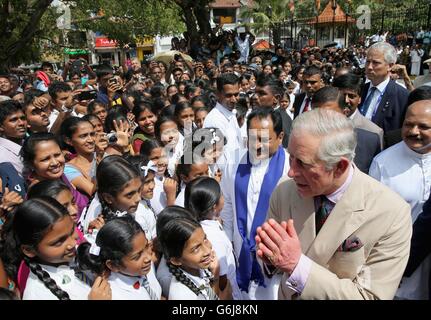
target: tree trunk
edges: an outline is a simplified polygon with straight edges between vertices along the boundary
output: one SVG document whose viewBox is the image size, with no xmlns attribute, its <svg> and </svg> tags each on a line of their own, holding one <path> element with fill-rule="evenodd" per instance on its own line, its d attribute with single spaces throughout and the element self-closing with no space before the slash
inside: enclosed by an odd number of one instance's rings
<svg viewBox="0 0 431 320">
<path fill-rule="evenodd" d="M 3 43 L 0 47 L 0 70 L 7 70 L 11 66 L 19 64 L 22 61 L 17 61 L 17 54 L 22 51 L 27 49 L 31 44 L 35 34 L 37 32 L 39 23 L 41 18 L 53 1 L 54 0 L 38 0 L 32 8 L 31 12 L 27 11 L 29 18 L 24 28 L 19 32 L 20 36 L 16 41 L 7 46 L 3 45 L 11 39 L 4 38 L 6 33 L 0 32 L 0 43 Z M 1 19 L 7 19 L 7 17 L 1 16 Z M 20 26 L 20 24 L 15 24 L 16 27 Z"/>
<path fill-rule="evenodd" d="M 196 18 L 197 22 L 199 26 L 199 31 L 201 35 L 203 35 L 207 36 L 211 33 L 210 16 L 209 10 L 207 6 L 207 1 L 203 0 L 202 2 L 202 0 L 198 2 L 194 8 L 194 14 Z"/>
</svg>

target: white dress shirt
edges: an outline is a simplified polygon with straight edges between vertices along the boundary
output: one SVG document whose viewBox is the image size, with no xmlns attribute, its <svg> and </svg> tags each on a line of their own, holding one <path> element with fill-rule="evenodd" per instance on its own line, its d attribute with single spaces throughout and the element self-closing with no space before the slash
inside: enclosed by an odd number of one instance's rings
<svg viewBox="0 0 431 320">
<path fill-rule="evenodd" d="M 22 175 L 23 168 L 24 168 L 19 154 L 22 146 L 8 139 L 0 137 L 0 163 L 9 162 L 11 163 L 20 175 Z"/>
<path fill-rule="evenodd" d="M 233 242 L 235 256 L 239 257 L 241 252 L 242 238 L 238 230 L 236 214 L 235 193 L 235 181 L 238 164 L 232 165 L 226 167 L 226 173 L 221 182 L 221 186 L 225 201 L 224 207 L 220 214 L 223 221 L 223 227 L 230 241 Z M 250 235 L 253 221 L 264 177 L 268 169 L 270 159 L 268 159 L 252 165 L 248 187 L 247 208 L 247 235 Z M 278 289 L 281 278 L 281 274 L 277 274 L 269 278 L 264 274 L 266 288 L 258 285 L 255 281 L 250 281 L 249 293 L 242 292 L 242 299 L 249 300 L 272 300 L 277 299 L 278 293 Z M 285 162 L 282 177 L 286 176 L 289 169 L 289 156 L 285 149 Z"/>
<path fill-rule="evenodd" d="M 90 286 L 75 277 L 74 270 L 68 265 L 61 265 L 57 267 L 40 264 L 41 268 L 49 274 L 49 275 L 63 291 L 67 292 L 71 300 L 88 300 L 88 295 L 91 290 Z M 23 295 L 23 300 L 59 300 L 31 270 L 30 272 Z"/>
<path fill-rule="evenodd" d="M 179 133 L 179 138 L 177 143 L 173 151 L 167 150 L 167 152 L 166 152 L 168 160 L 168 166 L 167 170 L 168 170 L 170 176 L 173 177 L 175 173 L 177 163 L 178 163 L 183 155 L 184 151 L 184 139 L 183 135 Z"/>
<path fill-rule="evenodd" d="M 235 159 L 238 159 L 240 150 L 244 148 L 241 131 L 238 124 L 235 114 L 224 107 L 218 102 L 215 107 L 211 110 L 205 119 L 203 127 L 205 128 L 212 127 L 220 129 L 222 133 L 227 140 L 227 143 L 224 148 L 224 152 L 228 154 L 237 152 L 238 156 L 233 158 L 229 156 L 229 160 L 235 161 Z"/>
<path fill-rule="evenodd" d="M 108 281 L 111 287 L 112 296 L 112 300 L 152 300 L 148 292 L 145 287 L 141 285 L 138 289 L 134 288 L 134 284 L 138 281 L 142 282 L 142 277 L 135 277 L 129 276 L 116 272 L 111 272 Z M 160 299 L 161 297 L 161 287 L 156 278 L 154 272 L 154 266 L 153 264 L 148 274 L 146 275 L 149 283 L 150 287 L 156 296 Z"/>
<path fill-rule="evenodd" d="M 231 285 L 232 289 L 232 295 L 234 300 L 241 300 L 242 296 L 241 292 L 238 286 L 236 278 L 236 260 L 234 256 L 232 243 L 229 240 L 223 229 L 223 228 L 219 221 L 215 220 L 205 220 L 200 222 L 201 225 L 208 239 L 211 243 L 214 250 L 219 261 L 220 267 L 220 275 L 226 275 Z"/>
<path fill-rule="evenodd" d="M 423 204 L 430 197 L 431 179 L 431 153 L 425 154 L 420 154 L 413 151 L 403 141 L 385 150 L 375 157 L 370 167 L 369 175 L 381 182 L 400 195 L 412 207 L 412 222 L 414 223 L 418 216 L 422 211 Z M 407 278 L 403 278 L 402 283 L 396 294 L 396 297 L 407 299 L 428 299 L 428 279 L 431 261 L 429 255 L 413 274 Z"/>
<path fill-rule="evenodd" d="M 180 192 L 177 197 L 174 204 L 178 206 L 184 207 L 185 205 L 185 191 L 186 185 L 185 183 L 181 181 L 181 188 Z"/>
<path fill-rule="evenodd" d="M 364 115 L 367 119 L 372 120 L 373 115 L 375 114 L 382 97 L 390 80 L 390 76 L 388 78 L 376 86 L 376 90 L 374 92 L 373 97 L 367 110 L 366 114 Z M 371 82 L 369 87 L 367 95 L 364 101 L 367 99 L 371 92 L 371 88 L 374 87 Z"/>
<path fill-rule="evenodd" d="M 135 213 L 131 214 L 135 217 L 136 222 L 138 222 L 141 226 L 145 233 L 147 240 L 150 241 L 156 238 L 156 219 L 155 212 L 154 212 L 149 208 L 144 200 L 143 200 L 139 202 L 138 207 Z"/>
<path fill-rule="evenodd" d="M 312 109 L 312 98 L 310 98 L 306 95 L 303 100 L 301 105 L 300 108 L 299 114 L 302 114 L 304 111 L 307 100 L 307 99 L 309 100 L 308 107 L 308 111 L 311 111 Z"/>
</svg>

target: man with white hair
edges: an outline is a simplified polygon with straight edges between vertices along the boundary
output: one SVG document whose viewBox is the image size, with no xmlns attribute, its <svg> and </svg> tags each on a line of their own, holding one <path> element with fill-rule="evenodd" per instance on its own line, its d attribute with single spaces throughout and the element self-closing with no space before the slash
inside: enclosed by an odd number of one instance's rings
<svg viewBox="0 0 431 320">
<path fill-rule="evenodd" d="M 395 65 L 397 58 L 397 54 L 395 48 L 387 42 L 377 42 L 368 49 L 365 70 L 366 75 L 370 82 L 365 85 L 362 94 L 359 109 L 363 115 L 383 129 L 385 134 L 391 131 L 396 130 L 401 128 L 404 119 L 409 91 L 390 78 L 391 69 Z"/>
<path fill-rule="evenodd" d="M 290 164 L 288 175 L 291 179 L 279 183 L 272 195 L 268 215 L 270 219 L 258 228 L 256 240 L 257 255 L 267 264 L 284 273 L 280 286 L 279 299 L 393 299 L 408 260 L 412 229 L 409 206 L 399 195 L 359 170 L 352 162 L 355 154 L 356 140 L 352 123 L 343 115 L 332 110 L 316 109 L 300 115 L 294 120 L 288 148 Z"/>
</svg>

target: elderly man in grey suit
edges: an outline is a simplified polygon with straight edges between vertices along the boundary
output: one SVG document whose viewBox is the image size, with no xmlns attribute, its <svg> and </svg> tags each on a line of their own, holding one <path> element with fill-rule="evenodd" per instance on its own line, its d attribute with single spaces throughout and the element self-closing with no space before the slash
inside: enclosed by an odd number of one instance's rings
<svg viewBox="0 0 431 320">
<path fill-rule="evenodd" d="M 383 150 L 383 129 L 378 126 L 374 123 L 365 117 L 359 112 L 358 107 L 361 102 L 361 93 L 362 81 L 360 77 L 352 73 L 348 73 L 339 76 L 335 78 L 333 82 L 333 86 L 339 89 L 343 93 L 344 97 L 344 112 L 353 122 L 354 127 L 358 128 L 378 134 L 381 142 L 381 147 Z"/>
<path fill-rule="evenodd" d="M 269 220 L 259 227 L 256 238 L 257 254 L 270 269 L 280 270 L 284 272 L 279 291 L 279 299 L 393 299 L 408 260 L 412 230 L 409 205 L 398 195 L 382 184 L 358 170 L 352 163 L 356 142 L 352 123 L 344 116 L 331 110 L 317 109 L 300 115 L 294 122 L 288 148 L 290 157 L 290 168 L 288 175 L 291 179 L 281 182 L 273 192 L 268 213 Z"/>
</svg>

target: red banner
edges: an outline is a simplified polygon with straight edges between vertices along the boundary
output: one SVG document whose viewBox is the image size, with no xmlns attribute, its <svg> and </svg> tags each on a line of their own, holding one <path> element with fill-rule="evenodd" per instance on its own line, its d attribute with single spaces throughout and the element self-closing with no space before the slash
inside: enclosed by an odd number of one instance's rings
<svg viewBox="0 0 431 320">
<path fill-rule="evenodd" d="M 109 40 L 108 38 L 104 37 L 97 37 L 95 46 L 96 48 L 107 47 L 117 47 L 117 42 L 114 40 Z"/>
</svg>

